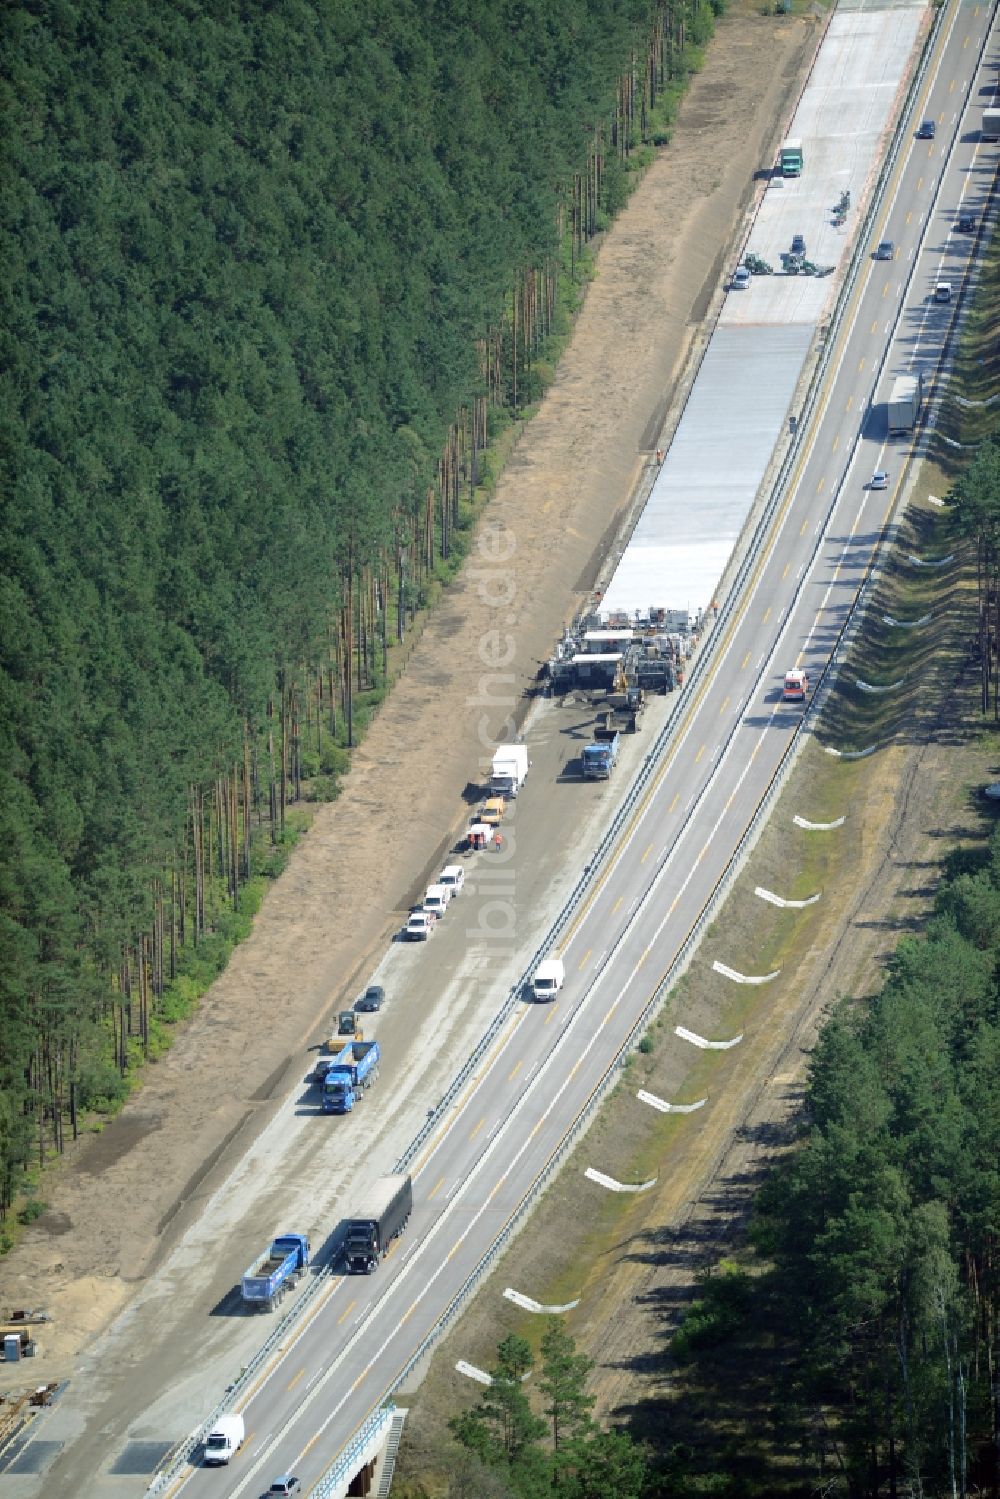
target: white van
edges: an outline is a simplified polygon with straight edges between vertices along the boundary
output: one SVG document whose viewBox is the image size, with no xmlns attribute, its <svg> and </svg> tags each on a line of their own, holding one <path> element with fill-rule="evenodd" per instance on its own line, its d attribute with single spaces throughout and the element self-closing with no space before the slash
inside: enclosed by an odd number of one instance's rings
<svg viewBox="0 0 1000 1499">
<path fill-rule="evenodd" d="M 220 1416 L 205 1441 L 204 1462 L 206 1466 L 224 1465 L 229 1463 L 232 1457 L 242 1445 L 245 1438 L 245 1424 L 242 1414 L 233 1413 Z"/>
<path fill-rule="evenodd" d="M 423 910 L 433 912 L 439 919 L 444 914 L 450 899 L 450 890 L 441 883 L 435 883 L 428 887 L 423 900 Z"/>
<path fill-rule="evenodd" d="M 437 883 L 449 890 L 452 899 L 460 893 L 464 885 L 464 871 L 462 867 L 457 865 L 451 865 L 444 868 L 439 875 Z"/>
<path fill-rule="evenodd" d="M 565 977 L 565 965 L 562 959 L 547 959 L 540 964 L 533 977 L 532 988 L 535 999 L 543 1001 L 552 999 L 563 985 Z"/>
</svg>

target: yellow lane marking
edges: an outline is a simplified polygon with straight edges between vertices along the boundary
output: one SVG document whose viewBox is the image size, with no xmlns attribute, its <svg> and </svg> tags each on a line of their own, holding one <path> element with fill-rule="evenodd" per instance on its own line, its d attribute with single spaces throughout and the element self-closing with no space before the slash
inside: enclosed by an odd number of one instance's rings
<svg viewBox="0 0 1000 1499">
<path fill-rule="evenodd" d="M 906 217 L 906 223 L 909 224 L 912 218 L 912 211 L 908 211 Z M 873 327 L 873 333 L 874 331 L 874 325 Z"/>
<path fill-rule="evenodd" d="M 771 606 L 768 606 L 763 614 L 762 623 L 766 623 L 771 613 Z"/>
<path fill-rule="evenodd" d="M 740 669 L 742 670 L 745 669 L 750 659 L 750 652 L 747 652 L 742 660 Z"/>
<path fill-rule="evenodd" d="M 604 1021 L 605 1025 L 612 1017 L 620 1001 L 620 996 L 612 1005 L 605 1015 Z"/>
<path fill-rule="evenodd" d="M 887 283 L 883 288 L 882 295 L 884 299 L 888 294 L 889 287 Z"/>
<path fill-rule="evenodd" d="M 871 328 L 871 334 L 875 334 L 877 327 L 877 321 L 873 321 Z"/>
<path fill-rule="evenodd" d="M 840 438 L 839 432 L 835 437 L 832 444 L 832 450 L 837 450 L 835 449 L 839 446 Z"/>
<path fill-rule="evenodd" d="M 653 843 L 650 843 L 643 854 L 640 862 L 644 863 L 652 851 L 653 847 Z"/>
<path fill-rule="evenodd" d="M 586 964 L 591 954 L 593 948 L 588 948 L 584 954 L 578 966 L 578 970 L 582 971 Z"/>
<path fill-rule="evenodd" d="M 849 411 L 852 409 L 854 401 L 854 397 L 852 396 L 848 398 L 846 405 L 846 410 Z"/>
<path fill-rule="evenodd" d="M 356 1305 L 356 1300 L 352 1300 L 338 1319 L 338 1325 L 343 1323 Z"/>
<path fill-rule="evenodd" d="M 805 534 L 809 523 L 808 519 L 803 522 L 803 523 L 800 529 L 800 536 Z"/>
<path fill-rule="evenodd" d="M 730 701 L 730 697 L 727 695 L 722 704 L 719 711 L 721 716 L 725 711 Z"/>
<path fill-rule="evenodd" d="M 863 357 L 859 362 L 859 372 L 864 370 L 865 364 L 865 360 Z"/>
<path fill-rule="evenodd" d="M 519 1060 L 508 1075 L 508 1082 L 512 1081 L 523 1064 L 522 1060 Z"/>
<path fill-rule="evenodd" d="M 612 911 L 613 915 L 620 907 L 623 903 L 623 896 L 619 896 L 615 902 Z"/>
<path fill-rule="evenodd" d="M 695 756 L 695 763 L 699 762 L 704 752 L 705 748 L 704 742 L 699 748 Z"/>
<path fill-rule="evenodd" d="M 481 1118 L 471 1132 L 469 1139 L 474 1139 L 485 1123 L 485 1118 Z"/>
<path fill-rule="evenodd" d="M 441 1177 L 428 1195 L 428 1200 L 432 1199 L 436 1194 L 444 1183 L 445 1178 Z"/>
<path fill-rule="evenodd" d="M 305 1371 L 304 1365 L 293 1378 L 286 1387 L 288 1391 L 291 1391 L 294 1387 L 304 1375 Z"/>
<path fill-rule="evenodd" d="M 673 811 L 677 804 L 679 800 L 679 793 L 675 793 L 669 808 L 668 809 L 668 814 Z"/>
<path fill-rule="evenodd" d="M 918 192 L 923 184 L 923 177 L 921 176 L 918 180 L 917 187 Z"/>
<path fill-rule="evenodd" d="M 790 569 L 790 563 L 786 563 L 786 564 L 783 570 L 782 577 L 783 579 L 786 578 Z"/>
<path fill-rule="evenodd" d="M 558 1000 L 550 1005 L 549 1010 L 544 1023 L 546 1026 L 550 1023 L 558 1008 Z"/>
</svg>

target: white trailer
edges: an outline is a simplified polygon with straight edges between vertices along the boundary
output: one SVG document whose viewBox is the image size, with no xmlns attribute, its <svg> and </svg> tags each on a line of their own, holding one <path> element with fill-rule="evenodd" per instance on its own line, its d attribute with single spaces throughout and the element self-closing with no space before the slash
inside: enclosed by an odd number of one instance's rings
<svg viewBox="0 0 1000 1499">
<path fill-rule="evenodd" d="M 890 436 L 912 432 L 918 420 L 922 395 L 922 380 L 919 374 L 898 376 L 893 383 L 887 407 L 888 431 Z"/>
<path fill-rule="evenodd" d="M 981 139 L 985 142 L 994 142 L 1000 140 L 1000 106 L 994 106 L 984 109 L 982 118 Z"/>
</svg>

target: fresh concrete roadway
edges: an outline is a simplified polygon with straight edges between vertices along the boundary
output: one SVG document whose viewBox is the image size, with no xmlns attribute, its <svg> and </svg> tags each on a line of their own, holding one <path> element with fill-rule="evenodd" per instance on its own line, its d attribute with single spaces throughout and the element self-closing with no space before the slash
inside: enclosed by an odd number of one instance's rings
<svg viewBox="0 0 1000 1499">
<path fill-rule="evenodd" d="M 544 1010 L 525 1007 L 514 1014 L 491 1059 L 453 1109 L 415 1171 L 416 1207 L 409 1229 L 388 1263 L 372 1280 L 331 1279 L 322 1299 L 245 1407 L 251 1441 L 228 1473 L 190 1475 L 195 1488 L 209 1481 L 215 1493 L 256 1493 L 275 1472 L 290 1468 L 312 1483 L 366 1413 L 374 1408 L 459 1285 L 501 1229 L 630 1034 L 638 1016 L 705 900 L 791 739 L 797 719 L 775 702 L 780 673 L 797 658 L 818 671 L 845 615 L 901 476 L 897 462 L 888 497 L 863 491 L 863 481 L 882 459 L 878 412 L 856 456 L 853 442 L 895 313 L 901 308 L 909 269 L 945 154 L 958 127 L 957 107 L 967 95 L 989 17 L 969 4 L 945 24 L 943 54 L 929 102 L 919 101 L 915 115 L 937 114 L 940 131 L 931 157 L 921 142 L 905 156 L 879 234 L 897 239 L 898 259 L 866 269 L 856 292 L 857 305 L 821 418 L 803 450 L 798 483 L 721 656 L 718 670 L 693 707 L 657 783 L 565 950 L 570 978 L 558 1003 Z M 946 176 L 930 236 L 942 254 L 965 180 L 974 182 L 997 151 L 964 139 Z M 138 1492 L 123 1475 L 101 1480 L 66 1454 L 46 1492 Z M 925 286 L 918 285 L 903 323 L 923 315 Z M 901 343 L 890 354 L 889 368 L 904 367 L 909 348 Z M 826 521 L 828 539 L 807 574 L 813 548 Z M 27 1478 L 10 1480 L 18 1493 L 40 1492 Z M 785 618 L 798 580 L 805 578 L 797 603 Z M 196 1341 L 191 1344 L 191 1364 L 201 1362 Z M 827 515 L 844 471 L 843 491 Z M 937 275 L 931 264 L 917 274 Z"/>
<path fill-rule="evenodd" d="M 366 1414 L 392 1389 L 399 1371 L 516 1210 L 630 1037 L 639 1016 L 708 898 L 789 747 L 798 717 L 778 701 L 781 672 L 798 660 L 817 675 L 826 662 L 905 477 L 905 449 L 885 459 L 884 412 L 867 413 L 875 376 L 888 346 L 887 374 L 933 357 L 949 308 L 928 309 L 926 298 L 941 255 L 947 253 L 951 279 L 958 282 L 968 253 L 950 233 L 959 206 L 982 214 L 998 151 L 978 143 L 979 91 L 998 63 L 995 51 L 979 61 L 992 16 L 972 4 L 958 6 L 943 32 L 940 61 L 915 117 L 936 116 L 940 129 L 935 143 L 913 143 L 896 168 L 875 238 L 893 237 L 898 258 L 863 269 L 843 346 L 838 350 L 822 413 L 804 445 L 796 484 L 718 659 L 718 664 L 564 950 L 569 978 L 557 1003 L 520 1008 L 414 1168 L 416 1207 L 409 1230 L 384 1268 L 371 1280 L 332 1278 L 323 1310 L 314 1315 L 245 1407 L 251 1439 L 244 1459 L 224 1476 L 193 1473 L 187 1488 L 238 1495 L 260 1491 L 274 1471 L 295 1470 L 310 1485 Z M 864 487 L 873 467 L 892 469 L 888 494 Z M 959 112 L 971 94 L 968 120 Z"/>
</svg>

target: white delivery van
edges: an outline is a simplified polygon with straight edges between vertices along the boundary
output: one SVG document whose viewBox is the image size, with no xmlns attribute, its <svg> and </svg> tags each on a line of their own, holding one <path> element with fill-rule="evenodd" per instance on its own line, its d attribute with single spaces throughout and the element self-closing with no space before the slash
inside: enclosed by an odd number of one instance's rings
<svg viewBox="0 0 1000 1499">
<path fill-rule="evenodd" d="M 952 286 L 950 282 L 946 281 L 939 281 L 935 286 L 934 300 L 938 303 L 949 303 L 952 298 Z"/>
<path fill-rule="evenodd" d="M 433 912 L 439 919 L 444 913 L 450 900 L 450 892 L 442 883 L 435 883 L 428 887 L 423 900 L 423 910 Z"/>
<path fill-rule="evenodd" d="M 462 891 L 464 884 L 464 871 L 462 867 L 457 865 L 451 865 L 444 868 L 439 875 L 437 883 L 449 890 L 452 898 Z"/>
<path fill-rule="evenodd" d="M 563 985 L 565 977 L 565 967 L 562 959 L 547 959 L 540 964 L 533 977 L 532 986 L 534 997 L 538 1000 L 548 1000 L 553 998 Z"/>
<path fill-rule="evenodd" d="M 204 1463 L 211 1466 L 228 1464 L 243 1443 L 245 1436 L 245 1427 L 243 1415 L 234 1413 L 220 1416 L 206 1440 L 204 1455 Z"/>
</svg>

